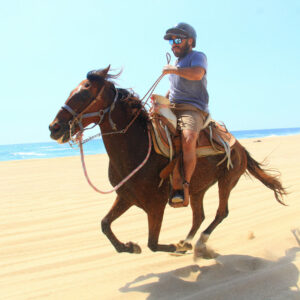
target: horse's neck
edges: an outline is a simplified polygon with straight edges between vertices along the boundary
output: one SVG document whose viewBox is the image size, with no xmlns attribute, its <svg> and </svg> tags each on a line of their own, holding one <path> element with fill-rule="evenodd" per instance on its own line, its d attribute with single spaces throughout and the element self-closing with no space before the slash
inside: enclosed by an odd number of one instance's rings
<svg viewBox="0 0 300 300">
<path fill-rule="evenodd" d="M 125 133 L 114 133 L 107 119 L 100 127 L 103 134 L 103 140 L 107 153 L 111 160 L 115 161 L 117 163 L 129 162 L 133 161 L 140 156 L 140 152 L 146 152 L 146 148 L 148 144 L 147 139 L 147 127 L 142 125 L 138 119 L 131 125 Z M 121 121 L 116 118 L 111 118 L 115 121 L 117 128 L 117 132 L 123 130 L 130 123 L 130 119 L 125 121 Z"/>
</svg>

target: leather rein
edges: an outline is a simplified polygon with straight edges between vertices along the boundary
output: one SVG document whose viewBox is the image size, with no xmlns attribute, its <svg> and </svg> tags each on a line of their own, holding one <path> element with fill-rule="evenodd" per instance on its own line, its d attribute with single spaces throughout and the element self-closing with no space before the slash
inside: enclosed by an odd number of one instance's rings
<svg viewBox="0 0 300 300">
<path fill-rule="evenodd" d="M 92 137 L 93 138 L 97 136 L 121 133 L 125 133 L 139 115 L 141 111 L 144 106 L 138 111 L 134 117 L 130 122 L 123 130 L 117 131 L 116 125 L 111 118 L 111 114 L 115 107 L 116 102 L 118 98 L 119 94 L 118 90 L 116 88 L 116 94 L 112 103 L 110 106 L 97 112 L 88 113 L 84 113 L 88 108 L 101 98 L 105 85 L 103 86 L 94 100 L 79 114 L 74 111 L 69 105 L 65 104 L 61 108 L 67 110 L 74 118 L 69 121 L 70 129 L 70 139 L 75 145 L 75 143 L 79 145 L 83 170 L 86 178 L 91 187 L 97 192 L 102 194 L 106 194 L 111 193 L 117 190 L 145 165 L 149 158 L 151 153 L 152 145 L 151 135 L 148 127 L 148 149 L 147 154 L 145 158 L 142 163 L 138 166 L 129 174 L 118 184 L 112 189 L 108 191 L 102 191 L 97 188 L 91 181 L 88 175 L 86 167 L 84 158 L 83 145 L 82 137 L 85 130 L 94 128 L 96 125 L 100 125 L 103 121 L 105 114 L 109 112 L 109 121 L 111 126 L 113 130 L 112 132 L 102 134 L 102 133 Z M 91 117 L 99 117 L 99 122 L 90 128 L 84 128 L 82 122 L 83 118 L 89 118 Z M 81 131 L 77 133 L 75 138 L 72 137 L 72 129 L 77 123 Z M 69 146 L 72 146 L 71 142 Z"/>
<path fill-rule="evenodd" d="M 103 85 L 103 86 L 93 101 L 80 113 L 76 113 L 69 105 L 65 104 L 61 108 L 64 109 L 68 111 L 73 117 L 69 122 L 70 130 L 70 140 L 74 143 L 78 142 L 77 141 L 77 137 L 73 138 L 72 136 L 72 132 L 75 125 L 78 124 L 80 130 L 79 134 L 82 135 L 85 130 L 91 129 L 98 125 L 100 125 L 103 121 L 104 117 L 106 113 L 109 113 L 109 122 L 113 130 L 117 131 L 116 124 L 112 121 L 111 114 L 115 107 L 115 104 L 118 98 L 119 94 L 117 88 L 116 90 L 116 94 L 113 101 L 111 105 L 104 109 L 102 109 L 96 112 L 87 113 L 83 113 L 86 111 L 97 101 L 101 100 L 101 98 L 105 85 Z M 94 124 L 95 125 L 89 128 L 84 128 L 82 122 L 83 119 L 87 118 L 91 118 L 92 117 L 99 117 L 99 122 Z"/>
<path fill-rule="evenodd" d="M 105 83 L 102 87 L 95 99 L 79 114 L 74 111 L 69 105 L 65 104 L 61 108 L 68 111 L 73 117 L 73 119 L 69 121 L 70 129 L 70 140 L 74 143 L 79 144 L 80 149 L 82 166 L 84 171 L 85 176 L 88 182 L 94 190 L 102 194 L 107 194 L 117 190 L 119 188 L 127 181 L 140 169 L 144 166 L 149 159 L 152 147 L 152 143 L 150 131 L 147 125 L 148 141 L 148 151 L 146 156 L 142 163 L 136 168 L 118 184 L 111 190 L 106 192 L 98 189 L 93 185 L 88 176 L 85 164 L 84 158 L 83 147 L 83 143 L 84 143 L 98 136 L 113 134 L 119 134 L 126 133 L 129 128 L 137 118 L 147 103 L 155 89 L 160 81 L 164 76 L 162 73 L 150 88 L 141 100 L 141 102 L 147 97 L 146 101 L 144 103 L 141 108 L 137 111 L 134 117 L 124 129 L 117 131 L 116 124 L 112 121 L 111 114 L 115 107 L 116 102 L 119 94 L 116 88 L 116 94 L 113 101 L 111 105 L 104 109 L 97 112 L 88 113 L 84 113 L 89 107 L 97 101 L 101 99 L 102 94 L 105 87 Z M 106 113 L 109 113 L 109 121 L 113 131 L 108 133 L 101 133 L 93 136 L 85 140 L 84 142 L 82 141 L 83 133 L 85 130 L 94 128 L 96 125 L 100 125 L 103 121 L 104 117 Z M 84 128 L 82 122 L 83 118 L 89 118 L 91 117 L 99 117 L 99 122 L 90 128 Z M 72 129 L 77 123 L 80 129 L 75 138 L 72 137 Z M 171 57 L 168 52 L 166 55 L 168 65 L 170 63 Z M 71 147 L 73 145 L 69 142 Z"/>
</svg>

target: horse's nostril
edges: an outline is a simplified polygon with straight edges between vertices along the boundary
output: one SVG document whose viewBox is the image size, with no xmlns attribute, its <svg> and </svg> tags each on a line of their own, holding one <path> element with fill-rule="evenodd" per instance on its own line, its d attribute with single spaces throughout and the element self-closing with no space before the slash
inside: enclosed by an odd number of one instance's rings
<svg viewBox="0 0 300 300">
<path fill-rule="evenodd" d="M 52 132 L 58 131 L 60 129 L 60 125 L 57 123 L 52 124 L 54 125 L 50 124 L 49 126 L 49 130 Z"/>
</svg>

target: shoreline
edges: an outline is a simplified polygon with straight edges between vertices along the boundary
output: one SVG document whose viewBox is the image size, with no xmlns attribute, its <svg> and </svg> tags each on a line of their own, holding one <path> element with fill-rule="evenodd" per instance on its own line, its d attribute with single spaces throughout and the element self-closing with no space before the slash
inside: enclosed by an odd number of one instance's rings
<svg viewBox="0 0 300 300">
<path fill-rule="evenodd" d="M 4 160 L 0 160 L 0 163 L 5 162 L 15 161 L 34 160 L 54 159 L 57 158 L 77 157 L 80 156 L 79 149 L 73 149 L 69 146 L 66 144 L 68 146 L 67 151 L 78 151 L 78 153 L 73 155 L 63 155 L 51 157 L 47 157 L 23 158 L 19 158 Z M 289 137 L 300 136 L 300 134 L 292 134 L 288 135 L 281 135 L 283 136 L 275 135 L 265 136 L 265 137 L 235 138 L 242 143 L 242 142 L 247 140 L 255 142 L 260 140 L 262 141 L 266 139 L 279 138 Z M 85 150 L 85 156 L 96 155 L 107 155 L 106 150 L 103 144 L 101 144 L 96 146 L 100 148 L 99 153 L 87 154 L 86 153 L 87 151 Z M 41 144 L 48 144 L 50 143 L 57 147 L 57 145 L 55 141 L 51 142 L 39 143 L 34 143 L 38 145 Z M 0 145 L 0 147 L 3 146 L 15 146 L 13 145 Z M 17 145 L 27 145 L 25 144 L 14 144 Z M 103 152 L 102 153 L 101 148 L 104 148 Z M 93 141 L 97 142 L 99 141 L 95 140 Z M 32 144 L 27 144 L 30 145 Z"/>
</svg>

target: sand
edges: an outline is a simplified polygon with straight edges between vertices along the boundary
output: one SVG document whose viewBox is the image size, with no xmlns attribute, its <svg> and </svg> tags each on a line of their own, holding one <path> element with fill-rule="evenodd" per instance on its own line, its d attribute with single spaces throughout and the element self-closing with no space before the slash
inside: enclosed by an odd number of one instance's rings
<svg viewBox="0 0 300 300">
<path fill-rule="evenodd" d="M 145 213 L 136 207 L 132 208 L 114 223 L 112 228 L 120 240 L 137 242 L 142 248 L 142 254 L 118 254 L 100 230 L 100 222 L 112 205 L 116 194 L 100 195 L 93 191 L 86 182 L 81 167 L 79 157 L 4 162 L 0 163 L 1 180 L 0 185 L 1 200 L 0 205 L 0 299 L 206 299 L 221 300 L 249 299 L 300 299 L 299 281 L 300 259 L 300 135 L 294 136 L 241 140 L 254 158 L 261 162 L 266 156 L 271 166 L 282 172 L 282 181 L 290 193 L 286 198 L 287 208 L 276 202 L 271 191 L 256 180 L 243 176 L 231 195 L 229 204 L 230 212 L 228 217 L 215 231 L 207 244 L 220 255 L 215 259 L 194 261 L 192 253 L 180 256 L 163 253 L 153 253 L 147 247 L 147 219 Z M 174 209 L 167 206 L 160 239 L 164 243 L 175 243 L 185 237 L 191 225 L 191 208 Z M 93 181 L 99 188 L 106 190 L 111 188 L 107 175 L 108 156 L 104 155 L 87 156 L 88 171 Z M 216 187 L 212 187 L 205 197 L 205 221 L 201 228 L 205 228 L 215 215 L 218 200 Z M 200 236 L 199 230 L 193 242 Z"/>
</svg>

